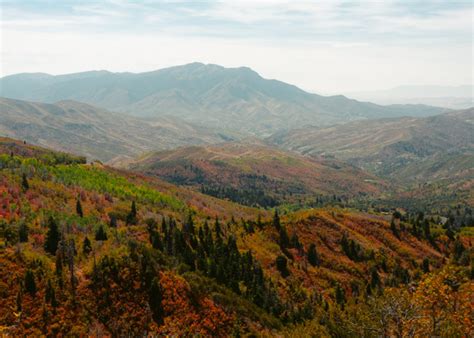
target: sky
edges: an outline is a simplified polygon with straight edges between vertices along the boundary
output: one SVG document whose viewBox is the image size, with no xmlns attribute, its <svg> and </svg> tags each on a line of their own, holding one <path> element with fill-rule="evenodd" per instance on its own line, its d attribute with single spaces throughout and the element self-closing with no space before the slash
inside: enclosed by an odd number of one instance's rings
<svg viewBox="0 0 474 338">
<path fill-rule="evenodd" d="M 248 66 L 266 78 L 272 78 L 294 84 L 308 91 L 324 94 L 384 89 L 402 85 L 464 85 L 473 83 L 473 2 L 469 0 L 418 0 L 343 1 L 339 0 L 303 1 L 186 1 L 138 1 L 116 0 L 99 1 L 43 0 L 0 0 L 1 7 L 0 76 L 24 72 L 40 72 L 59 74 L 101 69 L 120 72 L 143 72 L 193 62 L 213 63 L 228 67 Z"/>
</svg>

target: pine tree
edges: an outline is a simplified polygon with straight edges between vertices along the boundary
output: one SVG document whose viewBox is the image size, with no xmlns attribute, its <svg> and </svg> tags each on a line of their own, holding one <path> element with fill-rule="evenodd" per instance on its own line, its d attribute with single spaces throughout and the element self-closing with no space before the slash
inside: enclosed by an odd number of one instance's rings
<svg viewBox="0 0 474 338">
<path fill-rule="evenodd" d="M 116 228 L 117 226 L 117 216 L 114 214 L 110 214 L 109 216 L 110 220 L 109 224 L 111 228 Z"/>
<path fill-rule="evenodd" d="M 83 254 L 87 256 L 92 250 L 92 246 L 90 241 L 87 236 L 84 238 L 83 245 Z"/>
<path fill-rule="evenodd" d="M 76 211 L 78 216 L 82 218 L 83 218 L 83 211 L 80 199 L 78 198 L 76 202 Z"/>
<path fill-rule="evenodd" d="M 282 277 L 286 278 L 290 273 L 287 266 L 287 260 L 284 256 L 280 255 L 276 258 L 276 266 Z"/>
<path fill-rule="evenodd" d="M 424 258 L 423 262 L 422 263 L 422 269 L 424 273 L 428 273 L 430 270 L 429 266 L 429 262 L 428 258 Z"/>
<path fill-rule="evenodd" d="M 19 241 L 22 242 L 28 242 L 28 227 L 25 222 L 22 222 L 19 227 Z"/>
<path fill-rule="evenodd" d="M 394 236 L 396 236 L 399 240 L 400 236 L 400 235 L 395 223 L 394 218 L 392 218 L 390 226 L 390 228 Z"/>
<path fill-rule="evenodd" d="M 336 303 L 342 307 L 344 307 L 344 305 L 346 301 L 345 292 L 343 288 L 338 284 L 337 283 L 335 291 L 335 295 Z"/>
<path fill-rule="evenodd" d="M 25 173 L 23 173 L 22 176 L 22 187 L 23 191 L 25 191 L 26 192 L 29 188 L 29 184 Z"/>
<path fill-rule="evenodd" d="M 51 280 L 48 280 L 48 281 L 45 294 L 45 301 L 50 303 L 53 308 L 54 306 L 54 308 L 58 306 L 57 300 L 56 299 L 54 287 L 52 285 Z"/>
<path fill-rule="evenodd" d="M 28 269 L 25 274 L 24 281 L 25 288 L 27 292 L 29 292 L 32 297 L 34 297 L 36 293 L 37 290 L 35 280 L 33 271 L 30 269 Z"/>
<path fill-rule="evenodd" d="M 279 239 L 279 243 L 281 248 L 284 249 L 289 247 L 289 238 L 285 227 L 280 227 L 279 234 L 280 238 Z"/>
<path fill-rule="evenodd" d="M 46 251 L 52 255 L 56 254 L 56 253 L 60 239 L 60 235 L 57 224 L 55 220 L 51 215 L 48 222 L 48 232 L 47 232 L 45 241 L 44 246 L 45 251 Z"/>
<path fill-rule="evenodd" d="M 137 222 L 137 210 L 135 201 L 132 201 L 131 208 L 126 220 L 127 225 L 135 225 Z"/>
<path fill-rule="evenodd" d="M 280 230 L 281 227 L 279 213 L 278 215 L 278 211 L 276 208 L 274 213 L 273 220 L 273 226 L 278 230 Z"/>
<path fill-rule="evenodd" d="M 95 240 L 99 241 L 103 241 L 107 240 L 107 235 L 105 230 L 104 229 L 102 225 L 100 225 L 95 234 Z"/>
<path fill-rule="evenodd" d="M 164 323 L 163 319 L 164 315 L 164 311 L 162 303 L 162 291 L 161 286 L 158 279 L 154 278 L 152 281 L 148 296 L 149 305 L 152 312 L 153 319 L 158 325 L 162 325 Z"/>
<path fill-rule="evenodd" d="M 316 250 L 316 246 L 315 244 L 311 244 L 308 250 L 307 259 L 308 257 L 308 262 L 313 266 L 319 266 L 320 263 L 319 256 Z"/>
</svg>

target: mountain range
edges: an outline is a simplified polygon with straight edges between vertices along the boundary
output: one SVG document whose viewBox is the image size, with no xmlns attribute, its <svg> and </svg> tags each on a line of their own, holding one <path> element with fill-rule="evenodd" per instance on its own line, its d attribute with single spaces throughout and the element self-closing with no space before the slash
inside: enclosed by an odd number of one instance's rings
<svg viewBox="0 0 474 338">
<path fill-rule="evenodd" d="M 167 149 L 185 145 L 192 145 L 222 142 L 233 138 L 204 127 L 191 124 L 173 117 L 162 117 L 150 121 L 109 111 L 80 102 L 68 100 L 50 104 L 0 98 L 0 130 L 1 134 L 59 150 L 87 156 L 91 160 L 96 159 L 107 161 L 120 157 L 134 157 L 144 152 L 161 149 Z"/>
<path fill-rule="evenodd" d="M 40 73 L 11 75 L 0 79 L 0 96 L 17 99 L 53 103 L 63 100 L 74 100 L 139 117 L 155 118 L 170 116 L 209 127 L 260 135 L 268 135 L 278 130 L 311 125 L 326 125 L 362 119 L 403 116 L 424 116 L 438 114 L 446 109 L 420 105 L 396 105 L 384 106 L 353 100 L 341 95 L 331 96 L 323 96 L 306 92 L 297 87 L 280 81 L 264 79 L 259 74 L 247 67 L 229 68 L 211 64 L 193 63 L 144 73 L 114 73 L 106 71 L 94 71 L 56 76 Z"/>
</svg>

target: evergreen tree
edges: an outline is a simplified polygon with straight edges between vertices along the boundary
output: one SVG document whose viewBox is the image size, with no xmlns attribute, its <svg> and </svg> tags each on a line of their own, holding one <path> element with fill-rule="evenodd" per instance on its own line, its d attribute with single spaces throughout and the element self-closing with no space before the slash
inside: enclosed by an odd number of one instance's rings
<svg viewBox="0 0 474 338">
<path fill-rule="evenodd" d="M 162 291 L 161 286 L 158 279 L 154 278 L 152 281 L 148 296 L 149 305 L 152 312 L 153 320 L 159 325 L 163 325 L 164 310 L 162 304 Z"/>
<path fill-rule="evenodd" d="M 131 209 L 128 215 L 127 216 L 126 221 L 127 225 L 133 225 L 137 224 L 137 210 L 135 201 L 132 201 L 131 208 Z"/>
<path fill-rule="evenodd" d="M 24 192 L 25 190 L 25 192 L 29 189 L 29 185 L 26 174 L 24 172 L 22 175 L 22 188 Z"/>
<path fill-rule="evenodd" d="M 280 255 L 276 258 L 276 266 L 282 277 L 286 278 L 290 273 L 287 266 L 287 260 L 284 256 Z"/>
<path fill-rule="evenodd" d="M 339 285 L 341 284 L 337 284 L 335 290 L 335 296 L 336 302 L 339 306 L 344 307 L 345 301 L 346 303 L 346 298 L 344 289 Z"/>
<path fill-rule="evenodd" d="M 218 219 L 216 215 L 215 222 L 215 227 L 214 231 L 215 229 L 216 238 L 220 238 L 221 236 L 221 227 Z"/>
<path fill-rule="evenodd" d="M 308 260 L 309 263 L 313 266 L 319 266 L 320 263 L 319 256 L 316 250 L 316 246 L 315 244 L 311 244 L 308 250 L 307 256 Z"/>
<path fill-rule="evenodd" d="M 60 235 L 57 224 L 55 220 L 51 215 L 48 222 L 48 230 L 47 232 L 45 241 L 44 246 L 45 251 L 46 251 L 52 255 L 56 254 L 56 253 L 60 239 Z"/>
<path fill-rule="evenodd" d="M 424 258 L 423 262 L 422 263 L 422 269 L 424 273 L 428 273 L 430 270 L 429 266 L 429 262 L 428 258 Z"/>
<path fill-rule="evenodd" d="M 28 227 L 25 222 L 22 222 L 19 227 L 19 241 L 22 242 L 28 242 Z"/>
<path fill-rule="evenodd" d="M 430 225 L 428 220 L 426 218 L 423 223 L 423 227 L 424 235 L 426 239 L 431 239 Z"/>
<path fill-rule="evenodd" d="M 25 274 L 24 281 L 25 288 L 28 293 L 33 297 L 35 296 L 37 289 L 36 285 L 33 271 L 30 269 L 28 269 Z"/>
<path fill-rule="evenodd" d="M 110 221 L 109 223 L 110 227 L 115 228 L 117 227 L 117 216 L 115 214 L 111 214 L 110 216 L 109 214 Z"/>
<path fill-rule="evenodd" d="M 76 202 L 76 212 L 79 217 L 83 218 L 83 211 L 80 199 L 78 198 Z"/>
<path fill-rule="evenodd" d="M 57 300 L 56 299 L 54 287 L 52 285 L 51 280 L 48 280 L 48 281 L 45 294 L 45 301 L 50 303 L 53 308 L 54 306 L 54 308 L 58 306 Z"/>
<path fill-rule="evenodd" d="M 289 247 L 289 243 L 290 243 L 288 235 L 285 227 L 283 226 L 284 227 L 280 227 L 279 234 L 280 238 L 279 239 L 279 243 L 281 248 L 284 249 Z"/>
<path fill-rule="evenodd" d="M 371 270 L 371 288 L 374 289 L 377 287 L 380 287 L 381 282 L 380 279 L 377 269 L 374 266 Z"/>
<path fill-rule="evenodd" d="M 400 235 L 395 223 L 394 218 L 392 218 L 390 226 L 390 228 L 394 236 L 397 236 L 395 237 L 400 238 Z"/>
<path fill-rule="evenodd" d="M 280 230 L 281 227 L 279 213 L 278 215 L 278 211 L 276 208 L 274 214 L 273 218 L 273 222 L 272 223 L 274 227 L 278 230 Z"/>
<path fill-rule="evenodd" d="M 107 235 L 105 230 L 103 226 L 101 225 L 100 225 L 95 234 L 95 240 L 99 241 L 103 241 L 107 240 Z"/>
<path fill-rule="evenodd" d="M 83 245 L 83 254 L 87 256 L 92 250 L 92 246 L 90 241 L 87 236 L 84 238 Z"/>
</svg>

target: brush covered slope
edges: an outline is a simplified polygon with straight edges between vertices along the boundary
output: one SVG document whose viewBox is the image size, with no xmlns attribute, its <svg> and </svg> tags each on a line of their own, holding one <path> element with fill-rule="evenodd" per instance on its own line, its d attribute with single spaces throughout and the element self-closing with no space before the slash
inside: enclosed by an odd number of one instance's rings
<svg viewBox="0 0 474 338">
<path fill-rule="evenodd" d="M 33 143 L 58 150 L 84 155 L 93 160 L 109 161 L 113 159 L 136 156 L 143 152 L 154 150 L 173 148 L 179 146 L 214 143 L 229 140 L 224 134 L 215 132 L 203 127 L 198 127 L 172 117 L 156 119 L 152 122 L 109 111 L 86 104 L 70 100 L 48 104 L 0 98 L 0 133 L 6 136 L 26 140 Z"/>
<path fill-rule="evenodd" d="M 0 331 L 8 335 L 156 335 L 187 336 L 204 335 L 221 336 L 262 335 L 307 336 L 375 336 L 413 333 L 417 335 L 470 336 L 473 332 L 470 303 L 472 270 L 471 227 L 457 228 L 460 220 L 472 222 L 472 213 L 466 210 L 452 214 L 443 229 L 431 215 L 373 215 L 346 210 L 322 209 L 281 215 L 222 201 L 132 173 L 108 168 L 96 163 L 86 164 L 84 159 L 31 146 L 3 138 L 0 142 L 0 229 L 1 233 L 0 308 Z"/>
<path fill-rule="evenodd" d="M 326 124 L 362 119 L 395 116 L 426 116 L 439 113 L 445 109 L 420 105 L 406 105 L 383 106 L 349 99 L 341 95 L 327 97 L 309 93 L 281 81 L 264 79 L 254 71 L 246 67 L 234 68 L 225 68 L 217 65 L 196 63 L 173 67 L 145 73 L 113 73 L 105 71 L 96 71 L 56 76 L 45 74 L 20 74 L 8 76 L 0 79 L 0 96 L 51 103 L 62 100 L 76 100 L 112 110 L 124 112 L 137 116 L 156 117 L 172 115 L 193 123 L 198 123 L 205 126 L 260 135 L 291 127 L 299 127 L 309 124 Z"/>
<path fill-rule="evenodd" d="M 228 199 L 246 205 L 265 207 L 272 207 L 284 203 L 301 204 L 314 200 L 316 196 L 344 199 L 349 199 L 367 195 L 374 196 L 379 194 L 388 186 L 385 182 L 352 166 L 335 160 L 310 158 L 270 147 L 256 141 L 250 142 L 233 142 L 203 147 L 184 147 L 173 150 L 151 153 L 124 165 L 130 169 L 161 178 L 175 184 L 193 187 L 207 194 Z"/>
<path fill-rule="evenodd" d="M 274 134 L 268 141 L 283 148 L 311 156 L 323 156 L 343 160 L 378 176 L 395 182 L 404 190 L 409 190 L 403 196 L 407 197 L 410 193 L 414 196 L 439 196 L 442 200 L 461 201 L 471 205 L 474 201 L 474 108 L 425 118 L 404 118 L 373 120 L 363 122 L 356 122 L 325 128 L 310 127 Z"/>
</svg>

